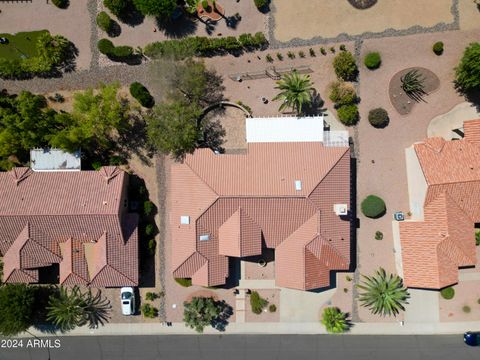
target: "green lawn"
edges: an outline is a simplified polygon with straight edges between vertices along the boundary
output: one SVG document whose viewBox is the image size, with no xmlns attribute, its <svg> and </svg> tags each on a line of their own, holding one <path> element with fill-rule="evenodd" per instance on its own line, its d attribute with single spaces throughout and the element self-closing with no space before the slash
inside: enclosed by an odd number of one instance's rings
<svg viewBox="0 0 480 360">
<path fill-rule="evenodd" d="M 42 35 L 49 32 L 46 30 L 39 30 L 41 31 L 25 32 L 20 32 L 14 35 L 10 34 L 1 34 L 0 32 L 0 37 L 4 37 L 9 40 L 9 44 L 0 44 L 0 58 L 13 59 L 18 58 L 33 57 L 37 55 L 36 48 L 36 40 Z"/>
</svg>

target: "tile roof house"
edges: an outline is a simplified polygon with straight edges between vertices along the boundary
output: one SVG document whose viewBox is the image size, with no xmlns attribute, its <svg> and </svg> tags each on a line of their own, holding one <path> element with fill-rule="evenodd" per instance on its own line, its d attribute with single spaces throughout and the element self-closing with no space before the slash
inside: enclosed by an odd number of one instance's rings
<svg viewBox="0 0 480 360">
<path fill-rule="evenodd" d="M 52 264 L 59 264 L 59 283 L 63 285 L 82 285 L 96 287 L 109 287 L 134 286 L 138 284 L 138 215 L 128 213 L 126 195 L 128 175 L 117 167 L 104 167 L 97 171 L 77 171 L 35 172 L 28 168 L 16 168 L 0 174 L 0 253 L 4 260 L 3 278 L 5 282 L 39 283 L 42 270 L 52 271 Z"/>
<path fill-rule="evenodd" d="M 399 224 L 404 282 L 407 287 L 440 289 L 458 282 L 458 267 L 473 266 L 477 263 L 474 231 L 475 223 L 480 223 L 480 120 L 464 122 L 464 140 L 447 141 L 440 137 L 430 138 L 413 145 L 413 149 L 407 149 L 407 168 L 413 169 L 416 165 L 420 174 L 415 181 L 409 181 L 409 191 L 422 201 L 423 209 L 412 210 L 414 221 L 406 221 Z M 408 158 L 408 151 L 412 151 L 412 156 Z M 410 205 L 412 209 L 419 207 Z M 411 204 L 418 200 L 411 200 Z M 409 174 L 410 179 L 415 177 Z"/>
<path fill-rule="evenodd" d="M 183 163 L 172 165 L 171 184 L 172 191 L 170 220 L 172 231 L 172 271 L 175 278 L 191 278 L 194 285 L 213 286 L 225 284 L 229 271 L 229 257 L 248 257 L 262 254 L 262 245 L 275 250 L 275 276 L 277 286 L 306 290 L 330 286 L 330 271 L 335 270 L 348 270 L 350 263 L 350 217 L 336 214 L 335 203 L 346 210 L 350 208 L 350 155 L 348 146 L 338 147 L 325 146 L 320 142 L 254 142 L 248 144 L 247 154 L 216 154 L 209 149 L 199 149 L 192 155 L 188 155 Z"/>
</svg>

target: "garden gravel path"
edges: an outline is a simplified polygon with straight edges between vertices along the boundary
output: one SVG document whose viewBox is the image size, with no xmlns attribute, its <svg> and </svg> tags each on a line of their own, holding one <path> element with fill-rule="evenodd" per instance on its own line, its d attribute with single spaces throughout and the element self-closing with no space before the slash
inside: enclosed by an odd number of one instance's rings
<svg viewBox="0 0 480 360">
<path fill-rule="evenodd" d="M 145 82 L 148 76 L 148 64 L 144 64 L 133 66 L 121 64 L 102 68 L 94 67 L 90 70 L 86 70 L 64 74 L 62 77 L 50 79 L 40 78 L 36 78 L 28 80 L 0 80 L 0 89 L 7 89 L 10 93 L 15 93 L 26 90 L 36 93 L 40 93 L 53 92 L 61 90 L 72 90 L 83 89 L 91 87 L 96 87 L 100 82 L 109 83 L 113 81 L 118 81 L 123 85 L 129 84 L 134 81 Z"/>
</svg>

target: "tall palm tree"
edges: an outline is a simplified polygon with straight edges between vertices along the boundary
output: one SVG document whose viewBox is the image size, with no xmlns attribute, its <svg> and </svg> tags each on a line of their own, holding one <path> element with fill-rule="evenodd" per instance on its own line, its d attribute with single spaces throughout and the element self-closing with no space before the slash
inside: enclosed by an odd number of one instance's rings
<svg viewBox="0 0 480 360">
<path fill-rule="evenodd" d="M 332 333 L 342 333 L 347 331 L 350 327 L 350 323 L 347 318 L 349 314 L 342 312 L 338 307 L 328 307 L 324 309 L 321 322 L 326 328 L 327 332 Z"/>
<path fill-rule="evenodd" d="M 100 289 L 94 296 L 90 288 L 87 293 L 84 294 L 84 309 L 86 318 L 90 328 L 94 328 L 98 327 L 98 323 L 102 325 L 110 319 L 109 313 L 112 307 L 109 300 L 106 298 L 102 297 Z"/>
<path fill-rule="evenodd" d="M 286 74 L 277 82 L 277 86 L 274 88 L 281 90 L 279 94 L 272 99 L 275 100 L 281 100 L 282 102 L 278 111 L 282 111 L 286 108 L 291 108 L 298 114 L 302 113 L 304 106 L 311 104 L 312 100 L 313 86 L 309 75 L 302 75 L 295 71 L 291 72 L 293 73 Z"/>
<path fill-rule="evenodd" d="M 86 322 L 85 313 L 83 307 L 84 302 L 80 291 L 78 287 L 75 287 L 69 292 L 66 288 L 60 287 L 58 293 L 51 295 L 49 300 L 47 319 L 64 331 L 72 330 L 77 326 L 83 326 Z"/>
<path fill-rule="evenodd" d="M 109 312 L 111 308 L 110 303 L 106 298 L 102 298 L 100 289 L 94 296 L 89 288 L 88 292 L 82 293 L 76 285 L 69 292 L 66 288 L 60 287 L 59 292 L 52 295 L 49 300 L 47 319 L 57 326 L 63 331 L 71 330 L 78 326 L 82 326 L 88 324 L 91 329 L 109 320 Z"/>
<path fill-rule="evenodd" d="M 407 300 L 410 296 L 406 288 L 404 287 L 402 278 L 397 275 L 389 274 L 382 268 L 381 268 L 376 271 L 375 276 L 367 276 L 363 275 L 364 281 L 356 287 L 364 291 L 359 294 L 359 300 L 363 306 L 367 307 L 371 310 L 373 314 L 378 314 L 391 316 L 392 315 L 396 316 L 400 310 L 405 311 L 404 304 L 408 304 Z"/>
</svg>

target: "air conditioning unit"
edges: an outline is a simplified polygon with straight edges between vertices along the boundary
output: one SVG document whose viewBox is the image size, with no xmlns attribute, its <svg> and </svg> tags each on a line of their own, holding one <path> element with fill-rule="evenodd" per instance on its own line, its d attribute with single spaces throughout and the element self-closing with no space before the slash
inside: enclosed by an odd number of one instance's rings
<svg viewBox="0 0 480 360">
<path fill-rule="evenodd" d="M 334 211 L 336 215 L 340 216 L 347 215 L 348 213 L 348 205 L 346 204 L 334 204 Z"/>
</svg>

